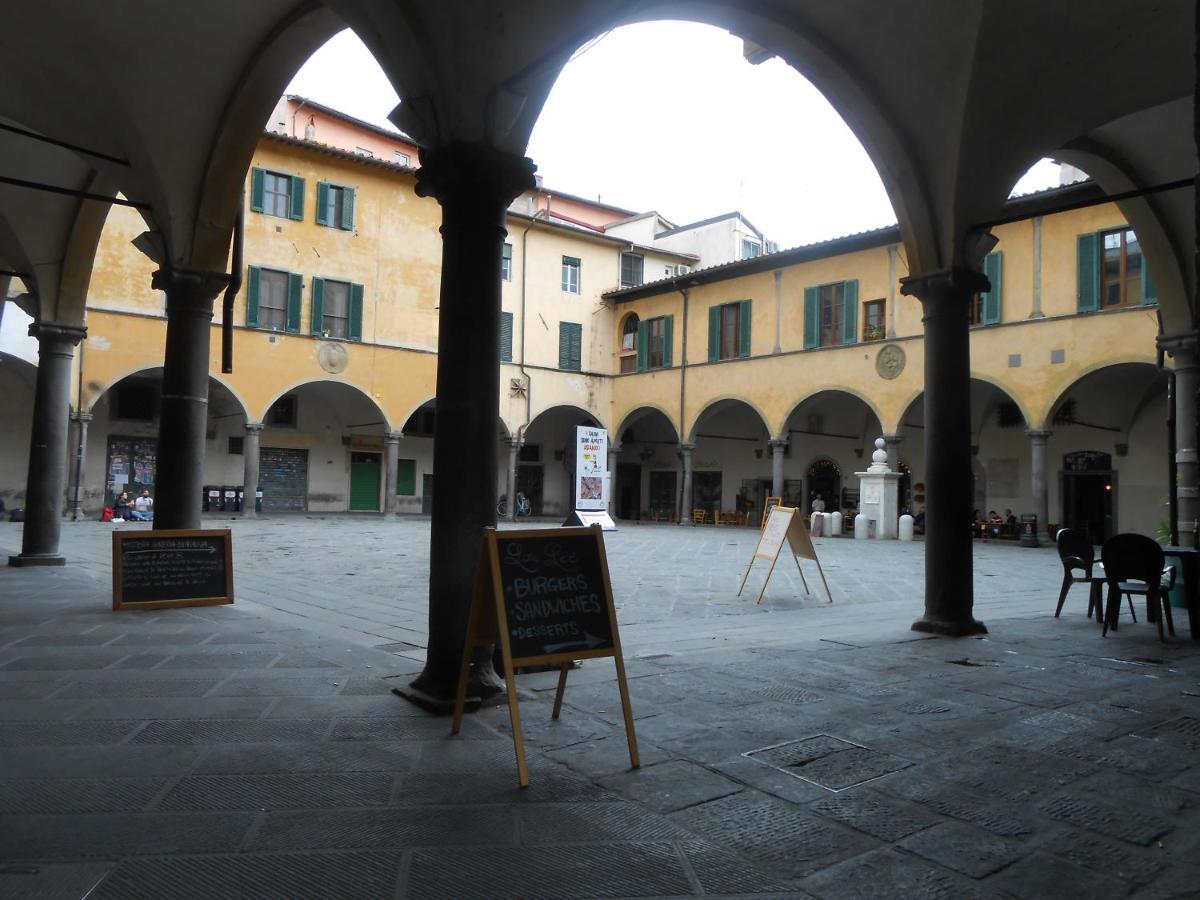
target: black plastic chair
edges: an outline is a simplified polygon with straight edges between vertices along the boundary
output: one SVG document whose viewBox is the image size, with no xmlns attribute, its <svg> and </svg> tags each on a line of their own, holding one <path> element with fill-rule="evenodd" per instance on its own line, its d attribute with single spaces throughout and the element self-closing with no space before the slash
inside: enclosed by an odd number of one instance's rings
<svg viewBox="0 0 1200 900">
<path fill-rule="evenodd" d="M 1163 624 L 1164 617 L 1170 634 L 1174 635 L 1173 619 L 1163 582 L 1164 570 L 1164 556 L 1162 548 L 1157 542 L 1143 535 L 1128 533 L 1114 536 L 1103 544 L 1101 553 L 1108 589 L 1103 634 L 1111 627 L 1115 630 L 1119 616 L 1121 595 L 1146 595 L 1148 619 L 1157 623 L 1160 640 L 1165 640 Z"/>
<path fill-rule="evenodd" d="M 1069 528 L 1064 528 L 1057 531 L 1056 540 L 1058 552 L 1064 569 L 1062 586 L 1054 617 L 1059 617 L 1071 585 L 1075 583 L 1087 583 L 1089 587 L 1088 617 L 1092 616 L 1094 610 L 1098 623 L 1102 620 L 1103 602 L 1102 585 L 1105 581 L 1104 573 L 1095 574 L 1094 570 L 1097 566 L 1094 548 L 1086 534 Z"/>
</svg>

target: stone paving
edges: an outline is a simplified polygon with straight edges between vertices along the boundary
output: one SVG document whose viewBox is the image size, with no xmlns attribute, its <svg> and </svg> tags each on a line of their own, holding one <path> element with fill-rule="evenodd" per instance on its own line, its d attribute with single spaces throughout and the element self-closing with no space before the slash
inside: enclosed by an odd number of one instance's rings
<svg viewBox="0 0 1200 900">
<path fill-rule="evenodd" d="M 1059 620 L 1052 617 L 1061 572 L 1053 551 L 993 543 L 976 545 L 977 613 L 992 629 L 987 637 L 955 640 L 919 636 L 906 627 L 920 612 L 923 546 L 824 539 L 817 544 L 836 602 L 801 595 L 796 567 L 782 559 L 760 606 L 734 595 L 757 534 L 743 529 L 630 526 L 607 538 L 643 767 L 630 771 L 612 663 L 590 661 L 570 674 L 562 718 L 550 720 L 555 674 L 520 676 L 521 708 L 533 783 L 518 788 L 507 709 L 493 706 L 467 718 L 461 734 L 389 693 L 420 667 L 424 638 L 427 520 L 331 517 L 234 522 L 236 606 L 118 614 L 110 612 L 109 526 L 83 522 L 63 528 L 68 568 L 0 570 L 0 897 L 525 897 L 756 896 L 817 897 L 1186 897 L 1200 886 L 1200 654 L 1180 610 L 1177 640 L 1162 644 L 1142 616 L 1102 639 L 1077 586 Z M 2 525 L 0 552 L 19 548 L 19 525 Z M 746 589 L 757 588 L 767 565 L 759 562 Z M 821 582 L 806 562 L 809 587 Z"/>
</svg>

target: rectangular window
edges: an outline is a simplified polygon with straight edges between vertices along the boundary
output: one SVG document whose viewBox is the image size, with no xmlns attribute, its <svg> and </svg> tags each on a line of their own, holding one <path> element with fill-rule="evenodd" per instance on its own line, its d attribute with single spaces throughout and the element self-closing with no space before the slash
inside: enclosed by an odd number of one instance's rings
<svg viewBox="0 0 1200 900">
<path fill-rule="evenodd" d="M 835 283 L 820 287 L 820 347 L 840 346 L 843 328 L 842 315 L 844 305 L 844 283 Z"/>
<path fill-rule="evenodd" d="M 229 436 L 228 439 L 227 451 L 229 455 L 244 455 L 244 437 L 238 436 Z"/>
<path fill-rule="evenodd" d="M 983 312 L 984 300 L 982 294 L 977 293 L 971 296 L 969 312 L 969 322 L 970 326 L 977 326 L 983 324 Z"/>
<path fill-rule="evenodd" d="M 849 280 L 804 288 L 804 349 L 813 349 L 854 344 L 860 339 L 857 327 L 858 315 L 858 280 Z"/>
<path fill-rule="evenodd" d="M 411 162 L 411 159 L 409 155 L 400 151 L 394 151 L 394 162 L 401 165 L 409 166 Z"/>
<path fill-rule="evenodd" d="M 265 424 L 276 427 L 295 427 L 297 422 L 297 399 L 295 395 L 286 395 L 276 400 L 268 410 Z"/>
<path fill-rule="evenodd" d="M 748 259 L 755 258 L 761 255 L 762 247 L 760 243 L 754 240 L 742 238 L 742 259 Z"/>
<path fill-rule="evenodd" d="M 360 146 L 355 146 L 355 153 L 367 157 L 373 157 L 375 153 L 371 149 Z"/>
<path fill-rule="evenodd" d="M 151 421 L 156 417 L 158 397 L 155 385 L 147 383 L 134 381 L 121 384 L 117 388 L 115 401 L 114 418 L 141 421 Z"/>
<path fill-rule="evenodd" d="M 581 274 L 581 260 L 574 257 L 562 256 L 562 291 L 576 294 L 580 294 Z"/>
<path fill-rule="evenodd" d="M 259 272 L 258 310 L 258 326 L 265 329 L 283 331 L 287 329 L 288 294 L 289 273 L 261 268 Z"/>
<path fill-rule="evenodd" d="M 325 280 L 322 314 L 322 329 L 324 334 L 329 337 L 345 339 L 349 337 L 350 299 L 350 284 L 345 282 Z"/>
<path fill-rule="evenodd" d="M 1130 228 L 1101 233 L 1101 308 L 1110 308 L 1143 304 L 1143 258 L 1136 234 Z"/>
<path fill-rule="evenodd" d="M 299 177 L 255 167 L 251 171 L 250 209 L 254 212 L 297 220 L 303 219 L 304 209 L 305 180 Z"/>
<path fill-rule="evenodd" d="M 749 357 L 750 350 L 751 301 L 746 300 L 709 307 L 709 362 L 714 361 Z"/>
<path fill-rule="evenodd" d="M 665 317 L 652 318 L 646 322 L 647 338 L 647 368 L 664 368 L 665 344 Z"/>
<path fill-rule="evenodd" d="M 501 276 L 503 281 L 511 281 L 512 274 L 511 270 L 512 262 L 512 243 L 504 242 L 503 247 L 501 265 Z"/>
<path fill-rule="evenodd" d="M 581 351 L 582 325 L 578 323 L 560 322 L 559 349 L 559 369 L 571 371 L 581 371 Z"/>
<path fill-rule="evenodd" d="M 264 176 L 263 205 L 263 212 L 269 215 L 284 217 L 288 217 L 290 209 L 290 177 L 267 171 Z"/>
<path fill-rule="evenodd" d="M 316 220 L 318 224 L 348 230 L 354 230 L 355 196 L 355 188 L 323 182 L 318 182 Z"/>
<path fill-rule="evenodd" d="M 883 298 L 863 303 L 863 341 L 882 340 L 885 336 L 885 324 L 884 319 L 886 302 Z"/>
<path fill-rule="evenodd" d="M 620 285 L 622 289 L 641 285 L 644 281 L 644 256 L 628 252 L 621 252 L 621 266 Z"/>
</svg>

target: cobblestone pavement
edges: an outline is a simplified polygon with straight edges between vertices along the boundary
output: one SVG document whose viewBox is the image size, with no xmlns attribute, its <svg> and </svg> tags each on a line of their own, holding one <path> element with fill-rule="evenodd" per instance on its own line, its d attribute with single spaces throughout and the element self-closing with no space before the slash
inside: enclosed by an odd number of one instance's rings
<svg viewBox="0 0 1200 900">
<path fill-rule="evenodd" d="M 124 614 L 110 612 L 110 525 L 65 525 L 66 569 L 0 569 L 0 897 L 514 897 L 753 896 L 822 897 L 1196 897 L 1200 873 L 1200 651 L 1178 615 L 1179 639 L 1163 644 L 1143 616 L 1102 639 L 1077 586 L 1060 620 L 1051 617 L 1061 573 L 1054 552 L 989 543 L 976 546 L 976 612 L 992 632 L 981 639 L 930 639 L 907 630 L 921 609 L 923 546 L 824 539 L 817 544 L 836 602 L 801 595 L 794 565 L 782 559 L 760 606 L 734 595 L 757 534 L 743 529 L 630 526 L 607 538 L 643 767 L 630 771 L 612 664 L 592 661 L 570 674 L 563 716 L 550 720 L 555 674 L 522 675 L 519 689 L 533 784 L 518 789 L 506 708 L 486 708 L 466 720 L 461 735 L 388 692 L 422 665 L 428 521 L 330 517 L 229 523 L 234 530 L 236 606 Z M 19 548 L 19 526 L 2 525 L 0 550 Z M 758 562 L 746 589 L 758 588 L 767 564 Z M 809 587 L 821 583 L 811 563 L 804 564 Z"/>
</svg>

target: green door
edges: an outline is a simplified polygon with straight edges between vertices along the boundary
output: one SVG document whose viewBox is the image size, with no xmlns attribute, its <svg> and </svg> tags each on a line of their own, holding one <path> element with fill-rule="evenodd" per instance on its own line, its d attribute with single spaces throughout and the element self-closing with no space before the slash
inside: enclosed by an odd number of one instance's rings
<svg viewBox="0 0 1200 900">
<path fill-rule="evenodd" d="M 379 454 L 371 453 L 352 453 L 351 460 L 350 511 L 378 511 L 381 479 L 381 458 Z"/>
</svg>

